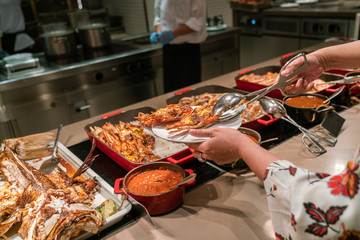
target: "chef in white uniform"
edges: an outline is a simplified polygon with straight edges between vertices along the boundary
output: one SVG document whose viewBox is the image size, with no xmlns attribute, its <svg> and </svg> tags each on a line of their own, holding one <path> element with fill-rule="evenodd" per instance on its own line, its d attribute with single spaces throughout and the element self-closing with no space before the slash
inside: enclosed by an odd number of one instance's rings
<svg viewBox="0 0 360 240">
<path fill-rule="evenodd" d="M 155 32 L 150 35 L 150 41 L 153 43 L 163 43 L 163 59 L 164 89 L 166 93 L 201 81 L 201 64 L 200 43 L 204 41 L 207 37 L 206 24 L 206 4 L 205 0 L 155 0 L 154 9 L 154 20 Z"/>
<path fill-rule="evenodd" d="M 0 54 L 4 55 L 4 51 L 10 54 L 17 53 L 29 48 L 34 45 L 34 41 L 29 35 L 24 32 L 25 28 L 25 22 L 23 13 L 21 7 L 21 0 L 0 0 Z"/>
</svg>

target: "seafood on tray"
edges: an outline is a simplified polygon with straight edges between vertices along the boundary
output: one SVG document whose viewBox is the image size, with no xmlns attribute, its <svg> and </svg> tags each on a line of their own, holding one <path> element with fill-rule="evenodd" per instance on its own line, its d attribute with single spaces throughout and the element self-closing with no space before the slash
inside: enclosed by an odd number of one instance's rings
<svg viewBox="0 0 360 240">
<path fill-rule="evenodd" d="M 0 186 L 0 237 L 7 239 L 5 234 L 17 223 L 21 225 L 18 231 L 18 235 L 23 239 L 69 239 L 78 236 L 84 232 L 98 233 L 104 222 L 101 213 L 91 207 L 97 188 L 98 182 L 94 179 L 84 179 L 79 175 L 88 169 L 89 165 L 85 164 L 81 166 L 81 170 L 77 177 L 71 178 L 59 167 L 52 173 L 46 175 L 28 163 L 18 158 L 16 154 L 9 148 L 5 146 L 3 150 L 0 154 L 0 171 L 6 181 Z M 95 157 L 91 156 L 91 151 L 86 162 L 92 162 Z"/>
<path fill-rule="evenodd" d="M 26 136 L 22 137 L 7 139 L 4 140 L 4 145 L 8 146 L 15 154 L 16 152 L 17 157 L 23 160 L 48 156 L 52 154 L 52 149 L 55 138 L 55 133 L 46 132 L 44 133 L 39 133 Z"/>
<path fill-rule="evenodd" d="M 135 119 L 139 120 L 140 124 L 145 126 L 160 125 L 166 125 L 166 129 L 173 133 L 180 132 L 186 134 L 189 130 L 189 129 L 206 127 L 215 122 L 220 116 L 213 116 L 212 111 L 213 106 L 208 105 L 193 107 L 185 105 L 170 104 L 164 108 L 161 108 L 150 114 L 145 114 L 140 112 Z"/>
<path fill-rule="evenodd" d="M 183 105 L 194 106 L 209 105 L 213 106 L 220 98 L 229 93 L 204 93 L 204 94 L 189 96 L 191 97 L 184 97 L 179 100 L 179 104 Z M 255 101 L 249 104 L 248 104 L 246 109 L 245 110 L 241 115 L 242 119 L 242 123 L 245 123 L 259 118 L 267 114 L 262 110 L 262 109 L 259 102 Z M 246 100 L 242 100 L 238 105 L 245 104 L 249 101 Z"/>
<path fill-rule="evenodd" d="M 179 100 L 179 104 L 182 105 L 194 106 L 207 105 L 215 105 L 216 102 L 222 97 L 229 93 L 211 93 L 205 92 L 205 93 L 197 95 L 190 96 L 188 97 L 184 97 Z"/>
<path fill-rule="evenodd" d="M 262 75 L 252 73 L 243 75 L 237 79 L 243 81 L 257 84 L 266 86 L 270 86 L 274 84 L 277 80 L 279 73 L 267 72 L 266 74 Z M 334 84 L 326 84 L 319 86 L 315 86 L 307 93 L 312 93 L 316 92 L 321 91 L 332 86 L 334 86 Z M 325 81 L 321 79 L 317 79 L 313 81 L 316 83 L 325 83 Z"/>
<path fill-rule="evenodd" d="M 107 123 L 101 127 L 94 126 L 90 128 L 91 133 L 102 141 L 107 145 L 117 152 L 125 156 L 129 160 L 133 162 L 140 163 L 150 162 L 156 160 L 160 159 L 160 156 L 155 155 L 152 150 L 154 148 L 155 140 L 154 136 L 147 134 L 142 126 L 123 122 L 119 121 L 119 123 L 114 125 L 110 123 Z"/>
</svg>

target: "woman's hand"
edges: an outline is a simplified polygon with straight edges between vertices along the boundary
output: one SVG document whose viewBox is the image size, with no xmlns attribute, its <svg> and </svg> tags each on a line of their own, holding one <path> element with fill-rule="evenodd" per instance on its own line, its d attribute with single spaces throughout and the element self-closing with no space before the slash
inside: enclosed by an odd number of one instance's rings
<svg viewBox="0 0 360 240">
<path fill-rule="evenodd" d="M 200 152 L 202 158 L 212 160 L 220 165 L 232 162 L 241 158 L 245 161 L 248 166 L 262 182 L 263 176 L 268 165 L 273 162 L 279 160 L 279 158 L 261 147 L 247 136 L 236 129 L 224 128 L 214 128 L 212 129 L 194 129 L 190 130 L 190 134 L 197 137 L 210 137 L 210 139 L 201 143 L 186 143 L 190 148 L 195 149 L 194 157 L 199 158 Z"/>
<path fill-rule="evenodd" d="M 189 147 L 196 150 L 194 153 L 194 157 L 198 158 L 200 153 L 202 153 L 201 157 L 205 159 L 213 160 L 218 164 L 223 164 L 230 163 L 240 158 L 239 153 L 239 148 L 241 144 L 245 145 L 247 141 L 252 142 L 247 136 L 241 133 L 237 129 L 223 128 L 214 128 L 212 129 L 194 129 L 190 130 L 190 135 L 197 137 L 210 137 L 210 140 L 200 143 L 186 143 Z"/>
<path fill-rule="evenodd" d="M 302 72 L 298 74 L 295 78 L 299 78 L 293 83 L 295 84 L 290 85 L 285 89 L 286 93 L 293 94 L 297 94 L 306 92 L 311 90 L 314 85 L 313 81 L 319 77 L 323 73 L 325 69 L 319 58 L 316 53 L 311 53 L 306 56 L 309 66 L 309 67 Z M 291 73 L 298 68 L 304 63 L 304 58 L 300 57 L 295 60 L 289 64 L 286 68 L 281 71 L 281 75 L 285 76 Z"/>
</svg>

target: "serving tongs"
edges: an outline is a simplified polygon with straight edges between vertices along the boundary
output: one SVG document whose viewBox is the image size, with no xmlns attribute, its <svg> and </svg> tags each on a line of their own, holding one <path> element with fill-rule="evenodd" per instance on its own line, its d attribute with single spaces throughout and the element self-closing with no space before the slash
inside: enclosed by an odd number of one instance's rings
<svg viewBox="0 0 360 240">
<path fill-rule="evenodd" d="M 315 83 L 314 86 L 317 86 L 331 84 L 337 84 L 341 85 L 354 84 L 360 82 L 360 75 L 355 75 L 357 76 L 344 77 L 343 79 L 332 81 L 330 81 L 322 83 Z"/>
<path fill-rule="evenodd" d="M 308 62 L 305 53 L 300 53 L 291 59 L 281 68 L 279 72 L 278 79 L 274 84 L 270 86 L 252 93 L 245 95 L 235 93 L 231 93 L 227 94 L 221 98 L 219 100 L 214 106 L 212 111 L 214 116 L 220 115 L 218 121 L 225 121 L 230 119 L 242 113 L 246 108 L 249 104 L 263 97 L 267 94 L 273 90 L 278 89 L 282 92 L 284 96 L 295 96 L 286 93 L 285 88 L 291 84 L 298 79 L 294 77 L 303 71 L 308 68 Z M 285 76 L 281 74 L 282 70 L 286 68 L 289 64 L 300 57 L 303 57 L 304 61 L 302 65 L 298 68 L 289 74 Z M 242 100 L 252 97 L 248 102 L 244 104 L 238 105 Z"/>
</svg>

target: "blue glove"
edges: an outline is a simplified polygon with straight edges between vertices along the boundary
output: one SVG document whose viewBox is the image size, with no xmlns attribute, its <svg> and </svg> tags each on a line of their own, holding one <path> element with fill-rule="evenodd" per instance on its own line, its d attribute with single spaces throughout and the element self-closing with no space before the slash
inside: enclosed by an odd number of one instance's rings
<svg viewBox="0 0 360 240">
<path fill-rule="evenodd" d="M 2 49 L 0 49 L 0 59 L 3 59 L 5 56 L 5 51 Z"/>
<path fill-rule="evenodd" d="M 160 42 L 159 41 L 158 39 L 160 34 L 161 33 L 154 32 L 150 35 L 150 42 L 155 44 Z"/>
<path fill-rule="evenodd" d="M 164 45 L 168 44 L 170 42 L 175 39 L 175 38 L 171 31 L 169 30 L 170 31 L 165 31 L 161 32 L 157 38 L 159 42 L 160 42 Z"/>
</svg>

